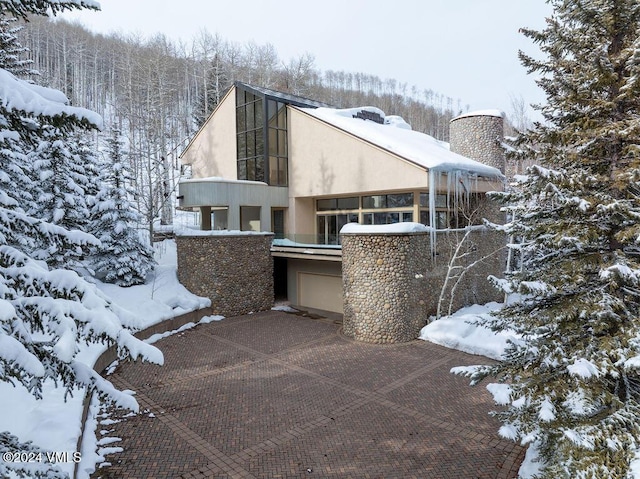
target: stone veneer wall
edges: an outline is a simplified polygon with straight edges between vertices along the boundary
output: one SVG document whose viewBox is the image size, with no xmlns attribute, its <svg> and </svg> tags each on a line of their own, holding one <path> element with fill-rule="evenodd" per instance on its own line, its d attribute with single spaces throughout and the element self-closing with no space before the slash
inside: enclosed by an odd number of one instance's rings
<svg viewBox="0 0 640 479">
<path fill-rule="evenodd" d="M 431 253 L 431 242 L 429 233 L 350 233 L 341 235 L 343 260 L 342 267 L 344 298 L 343 331 L 345 335 L 364 342 L 377 343 L 407 342 L 416 339 L 430 316 L 435 314 L 450 259 L 457 243 L 464 233 L 438 233 L 435 258 Z M 468 270 L 457 286 L 453 300 L 453 311 L 472 304 L 500 300 L 501 296 L 486 279 L 489 274 L 501 276 L 504 270 L 505 260 L 504 249 Z M 464 251 L 468 254 L 457 263 L 463 266 L 469 265 L 478 259 L 491 254 L 505 244 L 504 237 L 500 233 L 487 231 L 474 231 L 465 243 Z M 443 303 L 444 315 L 447 311 L 454 279 L 449 282 Z"/>
<path fill-rule="evenodd" d="M 416 277 L 416 273 L 425 273 L 430 260 L 429 235 L 422 233 L 409 233 L 391 234 L 375 233 L 353 234 L 341 234 L 342 252 L 342 270 L 344 299 L 343 330 L 344 334 L 357 340 L 373 343 L 390 343 L 411 341 L 416 338 L 426 319 L 426 303 L 421 294 L 421 279 Z"/>
<path fill-rule="evenodd" d="M 273 234 L 216 234 L 212 231 L 211 234 L 176 236 L 178 280 L 190 291 L 199 296 L 208 297 L 211 301 L 211 309 L 213 313 L 231 317 L 269 309 L 274 305 L 273 270 L 273 262 L 270 251 Z"/>
<path fill-rule="evenodd" d="M 503 117 L 498 115 L 484 114 L 479 112 L 476 116 L 472 113 L 460 116 L 451 120 L 450 125 L 450 150 L 454 152 L 497 168 L 504 174 L 505 170 L 505 156 L 503 147 L 501 146 L 504 136 Z"/>
</svg>

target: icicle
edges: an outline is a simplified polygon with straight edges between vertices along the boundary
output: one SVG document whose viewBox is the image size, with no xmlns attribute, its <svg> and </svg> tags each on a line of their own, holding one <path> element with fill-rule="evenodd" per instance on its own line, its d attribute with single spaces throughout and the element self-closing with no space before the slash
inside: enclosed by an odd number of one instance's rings
<svg viewBox="0 0 640 479">
<path fill-rule="evenodd" d="M 432 258 L 435 258 L 436 250 L 436 226 L 437 228 L 436 219 L 435 203 L 437 186 L 440 179 L 440 173 L 430 169 L 429 172 L 429 216 L 430 238 L 430 245 Z"/>
</svg>

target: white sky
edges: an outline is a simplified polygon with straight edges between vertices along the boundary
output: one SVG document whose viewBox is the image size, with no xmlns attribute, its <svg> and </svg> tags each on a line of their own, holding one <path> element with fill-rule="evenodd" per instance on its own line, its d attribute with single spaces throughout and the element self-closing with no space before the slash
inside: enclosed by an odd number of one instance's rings
<svg viewBox="0 0 640 479">
<path fill-rule="evenodd" d="M 102 12 L 67 13 L 62 17 L 78 19 L 93 31 L 104 32 L 140 33 L 146 36 L 161 32 L 172 38 L 188 42 L 205 28 L 227 40 L 243 44 L 251 40 L 258 44 L 272 43 L 283 61 L 308 52 L 314 56 L 316 67 L 322 70 L 340 70 L 373 74 L 385 79 L 390 78 L 449 96 L 474 110 L 496 108 L 511 113 L 511 97 L 522 97 L 527 104 L 545 101 L 542 92 L 520 64 L 517 55 L 519 48 L 530 54 L 537 54 L 537 47 L 517 31 L 521 27 L 542 28 L 551 10 L 544 0 L 325 0 L 318 2 L 295 0 L 244 0 L 232 2 L 219 2 L 207 0 L 110 0 L 101 0 Z M 530 110 L 532 119 L 539 116 Z"/>
</svg>

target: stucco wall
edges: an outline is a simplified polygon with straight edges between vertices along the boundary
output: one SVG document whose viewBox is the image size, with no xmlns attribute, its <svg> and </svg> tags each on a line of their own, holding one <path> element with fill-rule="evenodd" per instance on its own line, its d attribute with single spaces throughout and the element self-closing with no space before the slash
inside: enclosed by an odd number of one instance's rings
<svg viewBox="0 0 640 479">
<path fill-rule="evenodd" d="M 228 179 L 237 179 L 235 107 L 235 87 L 233 87 L 224 98 L 181 155 L 181 164 L 192 164 L 192 178 L 221 177 Z"/>
<path fill-rule="evenodd" d="M 176 236 L 177 247 L 178 279 L 191 292 L 199 296 L 208 297 L 211 301 L 212 313 L 227 316 L 235 316 L 270 309 L 273 305 L 273 262 L 270 251 L 273 234 L 242 235 L 227 235 Z"/>
<path fill-rule="evenodd" d="M 289 180 L 290 196 L 295 197 L 323 196 L 352 194 L 356 192 L 391 192 L 395 190 L 424 189 L 428 184 L 428 175 L 424 168 L 419 167 L 365 141 L 361 140 L 294 108 L 290 108 L 289 122 L 290 134 L 290 149 Z"/>
<path fill-rule="evenodd" d="M 379 234 L 341 234 L 343 263 L 342 267 L 344 295 L 344 331 L 346 335 L 365 342 L 380 343 L 406 342 L 417 338 L 421 329 L 431 315 L 435 315 L 451 258 L 464 233 L 443 233 L 437 235 L 435 257 L 431 252 L 431 239 L 429 233 Z M 499 300 L 501 296 L 486 279 L 489 274 L 501 276 L 505 266 L 504 236 L 499 233 L 486 231 L 474 231 L 464 242 L 455 265 L 462 267 L 453 269 L 452 278 L 448 281 L 442 305 L 443 313 L 447 313 L 454 288 L 452 311 L 473 304 Z M 483 261 L 470 268 L 471 264 L 486 257 Z M 457 275 L 465 271 L 457 285 Z"/>
</svg>

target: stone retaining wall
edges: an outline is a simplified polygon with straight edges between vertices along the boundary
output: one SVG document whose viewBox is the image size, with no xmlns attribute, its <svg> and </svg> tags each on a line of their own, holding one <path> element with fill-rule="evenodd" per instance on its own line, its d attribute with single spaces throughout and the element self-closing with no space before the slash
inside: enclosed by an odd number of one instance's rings
<svg viewBox="0 0 640 479">
<path fill-rule="evenodd" d="M 451 257 L 464 232 L 438 233 L 435 258 L 431 252 L 431 238 L 429 233 L 350 233 L 341 235 L 343 259 L 342 270 L 344 294 L 344 306 L 343 329 L 345 335 L 361 341 L 373 343 L 390 343 L 410 341 L 416 339 L 429 317 L 435 315 Z M 455 263 L 465 268 L 481 258 L 488 256 L 486 260 L 467 270 L 455 288 L 452 311 L 476 303 L 480 304 L 501 299 L 501 295 L 485 280 L 489 274 L 501 276 L 504 269 L 504 249 L 494 254 L 504 243 L 503 236 L 495 232 L 474 230 L 463 244 L 460 252 L 466 254 Z M 446 315 L 457 278 L 452 278 L 448 283 L 442 304 Z M 454 274 L 465 270 L 456 268 Z"/>
<path fill-rule="evenodd" d="M 227 316 L 236 316 L 270 309 L 274 303 L 273 272 L 273 262 L 270 251 L 273 234 L 214 234 L 217 232 L 203 232 L 202 235 L 176 236 L 178 280 L 195 295 L 210 298 L 212 313 Z"/>
</svg>

